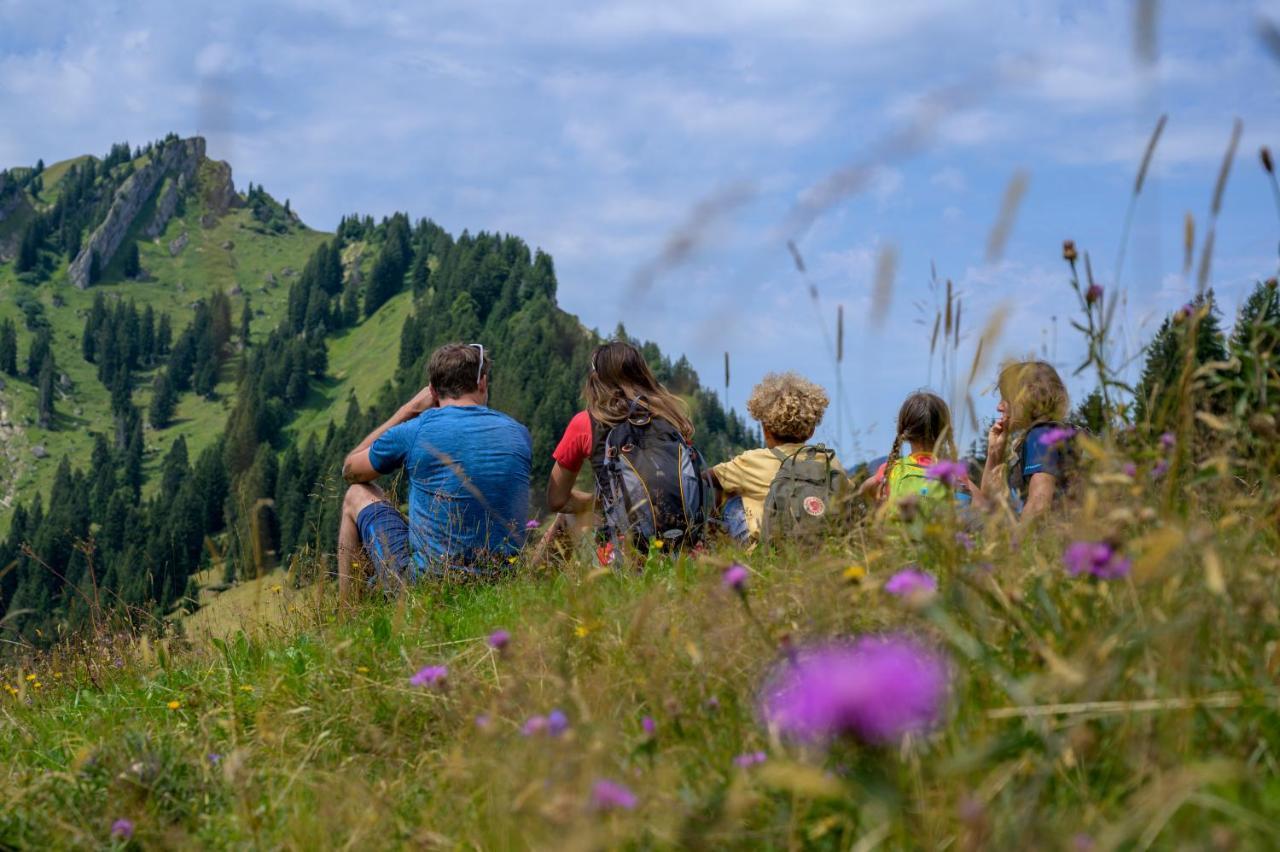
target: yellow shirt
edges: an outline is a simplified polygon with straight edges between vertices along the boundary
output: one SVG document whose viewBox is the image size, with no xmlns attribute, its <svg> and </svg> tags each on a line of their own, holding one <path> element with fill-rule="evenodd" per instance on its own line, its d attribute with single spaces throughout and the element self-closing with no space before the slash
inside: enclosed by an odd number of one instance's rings
<svg viewBox="0 0 1280 852">
<path fill-rule="evenodd" d="M 758 537 L 763 515 L 765 498 L 782 462 L 770 449 L 760 448 L 747 451 L 726 462 L 715 466 L 712 471 L 726 494 L 741 496 L 749 532 L 753 538 Z M 783 444 L 775 448 L 788 457 L 801 449 L 805 444 Z"/>
</svg>

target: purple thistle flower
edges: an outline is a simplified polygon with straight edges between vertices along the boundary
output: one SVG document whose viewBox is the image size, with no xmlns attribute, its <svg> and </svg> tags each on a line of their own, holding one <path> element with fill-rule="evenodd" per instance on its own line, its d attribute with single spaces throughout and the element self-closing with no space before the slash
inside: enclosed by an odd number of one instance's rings
<svg viewBox="0 0 1280 852">
<path fill-rule="evenodd" d="M 127 841 L 131 839 L 134 833 L 134 823 L 130 820 L 126 818 L 121 818 L 114 821 L 111 827 L 110 834 L 112 838 L 117 838 Z"/>
<path fill-rule="evenodd" d="M 526 530 L 533 530 L 539 528 L 540 522 L 536 519 L 531 519 L 526 522 L 525 527 Z"/>
<path fill-rule="evenodd" d="M 521 730 L 522 735 L 528 737 L 543 733 L 548 728 L 548 721 L 545 716 L 535 715 L 526 720 Z"/>
<path fill-rule="evenodd" d="M 1152 479 L 1158 479 L 1164 476 L 1167 472 L 1169 468 L 1169 464 L 1167 460 L 1161 459 L 1151 469 L 1150 474 Z"/>
<path fill-rule="evenodd" d="M 1076 541 L 1067 547 L 1063 555 L 1063 562 L 1069 574 L 1076 576 L 1086 574 L 1099 579 L 1116 579 L 1127 575 L 1131 567 L 1131 560 L 1123 557 L 1107 542 Z"/>
<path fill-rule="evenodd" d="M 786 661 L 779 663 L 767 679 L 761 697 L 762 717 L 783 734 L 799 740 L 820 741 L 843 735 L 852 735 L 871 744 L 892 743 L 908 733 L 926 731 L 941 722 L 948 688 L 948 668 L 941 654 L 910 636 L 890 634 L 822 645 L 799 652 L 794 662 Z"/>
<path fill-rule="evenodd" d="M 554 737 L 559 736 L 567 731 L 570 726 L 567 716 L 560 709 L 554 709 L 547 715 L 547 733 Z"/>
<path fill-rule="evenodd" d="M 740 594 L 744 592 L 749 576 L 749 570 L 743 565 L 734 563 L 725 570 L 722 575 L 722 582 L 724 586 Z"/>
<path fill-rule="evenodd" d="M 720 707 L 720 702 L 716 696 L 712 696 L 705 701 L 705 706 L 708 711 L 713 713 L 718 711 Z"/>
<path fill-rule="evenodd" d="M 905 568 L 892 575 L 886 582 L 883 588 L 887 593 L 901 597 L 913 597 L 917 595 L 931 594 L 937 591 L 937 582 L 931 574 L 912 568 Z"/>
<path fill-rule="evenodd" d="M 926 468 L 924 474 L 926 478 L 936 480 L 948 487 L 952 488 L 967 481 L 968 472 L 967 467 L 963 462 L 953 460 L 941 459 Z"/>
<path fill-rule="evenodd" d="M 603 779 L 596 782 L 592 789 L 591 798 L 592 805 L 597 811 L 622 810 L 632 810 L 637 806 L 638 800 L 635 794 L 624 785 L 607 779 Z"/>
<path fill-rule="evenodd" d="M 974 546 L 974 539 L 964 531 L 957 531 L 955 534 L 955 540 L 964 550 L 971 551 Z"/>
<path fill-rule="evenodd" d="M 1176 445 L 1176 435 L 1171 432 L 1165 432 L 1160 435 L 1159 442 L 1162 448 L 1167 451 L 1173 449 Z"/>
<path fill-rule="evenodd" d="M 442 686 L 447 679 L 448 671 L 446 666 L 440 665 L 428 666 L 421 669 L 410 678 L 411 685 L 425 687 Z"/>
<path fill-rule="evenodd" d="M 747 768 L 767 761 L 767 754 L 763 751 L 755 751 L 738 755 L 733 760 L 734 765 L 740 768 Z"/>
<path fill-rule="evenodd" d="M 484 730 L 488 729 L 491 724 L 491 717 L 487 714 L 478 714 L 475 718 L 474 722 L 477 729 Z"/>
<path fill-rule="evenodd" d="M 1089 304 L 1095 303 L 1102 299 L 1104 290 L 1101 285 L 1094 283 L 1087 288 L 1085 295 L 1086 302 Z"/>
<path fill-rule="evenodd" d="M 651 737 L 655 734 L 656 728 L 656 722 L 649 716 L 644 716 L 641 721 L 641 725 L 642 729 L 647 736 Z"/>
<path fill-rule="evenodd" d="M 490 647 L 500 651 L 505 649 L 508 645 L 511 637 L 509 631 L 500 628 L 492 632 L 489 636 L 487 641 Z"/>
<path fill-rule="evenodd" d="M 1134 478 L 1137 474 L 1137 467 L 1135 463 L 1131 462 L 1127 462 L 1122 466 L 1122 471 L 1127 477 Z"/>
<path fill-rule="evenodd" d="M 1069 427 L 1055 427 L 1045 431 L 1039 438 L 1039 442 L 1042 446 L 1051 447 L 1065 443 L 1073 438 L 1076 434 L 1076 430 Z"/>
</svg>

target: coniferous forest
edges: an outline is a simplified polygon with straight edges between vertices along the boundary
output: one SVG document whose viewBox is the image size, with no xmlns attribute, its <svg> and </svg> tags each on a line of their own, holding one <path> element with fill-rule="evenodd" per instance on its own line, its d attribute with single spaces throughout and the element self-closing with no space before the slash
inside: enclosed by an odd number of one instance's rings
<svg viewBox="0 0 1280 852">
<path fill-rule="evenodd" d="M 321 556 L 333 550 L 341 490 L 338 474 L 345 453 L 421 386 L 431 349 L 452 340 L 483 341 L 495 364 L 491 404 L 526 424 L 533 436 L 535 505 L 551 464 L 551 451 L 579 402 L 590 350 L 601 338 L 557 305 L 553 258 L 512 235 L 464 232 L 455 237 L 427 218 L 345 216 L 332 236 L 315 235 L 260 186 L 229 193 L 229 168 L 202 158 L 186 172 L 157 179 L 110 257 L 88 256 L 91 305 L 78 320 L 74 354 L 91 367 L 110 404 L 89 426 L 93 446 L 87 457 L 54 459 L 48 497 L 15 495 L 8 534 L 0 543 L 0 609 L 5 628 L 39 645 L 112 611 L 137 627 L 155 626 L 197 600 L 193 573 L 213 566 L 226 584 L 284 564 L 304 551 Z M 28 350 L 19 353 L 13 320 L 0 322 L 0 369 L 8 380 L 34 386 L 39 424 L 54 431 L 81 427 L 63 423 L 51 312 L 59 299 L 41 298 L 91 244 L 100 245 L 119 212 L 112 207 L 136 187 L 133 175 L 185 142 L 172 136 L 141 149 L 117 144 L 104 158 L 83 158 L 61 171 L 57 200 L 47 204 L 40 168 L 3 173 L 0 188 L 26 213 L 13 258 L 2 255 L 14 275 Z M 237 284 L 190 301 L 185 312 L 157 311 L 145 298 L 152 276 L 146 267 L 182 254 L 188 236 L 160 215 L 209 221 L 237 207 L 247 213 L 245 228 L 258 240 L 319 239 L 299 273 L 292 275 L 277 323 L 256 332 L 253 295 Z M 329 412 L 328 426 L 303 438 L 287 430 L 298 410 L 328 377 L 328 341 L 376 317 L 388 301 L 406 292 L 413 303 L 399 331 L 397 368 L 363 407 L 353 396 Z M 700 449 L 714 461 L 758 440 L 738 415 L 727 413 L 684 358 L 672 359 L 648 342 L 642 348 L 660 378 L 692 404 Z M 223 401 L 228 413 L 197 454 L 180 435 L 157 460 L 145 461 L 154 437 L 173 427 L 177 405 L 191 398 Z M 138 254 L 147 232 L 167 253 Z"/>
</svg>

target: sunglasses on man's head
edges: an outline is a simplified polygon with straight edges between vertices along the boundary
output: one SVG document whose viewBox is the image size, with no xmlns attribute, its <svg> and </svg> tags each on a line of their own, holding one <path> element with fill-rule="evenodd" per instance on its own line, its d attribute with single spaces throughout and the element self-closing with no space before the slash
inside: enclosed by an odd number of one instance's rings
<svg viewBox="0 0 1280 852">
<path fill-rule="evenodd" d="M 476 383 L 478 388 L 480 381 L 483 376 L 485 356 L 485 349 L 483 344 L 476 343 L 472 343 L 467 345 L 478 349 L 480 354 Z"/>
</svg>

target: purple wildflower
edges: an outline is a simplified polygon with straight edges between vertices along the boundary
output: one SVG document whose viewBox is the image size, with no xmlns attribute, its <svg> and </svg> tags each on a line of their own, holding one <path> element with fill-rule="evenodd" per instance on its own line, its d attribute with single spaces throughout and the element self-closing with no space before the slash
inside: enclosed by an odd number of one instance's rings
<svg viewBox="0 0 1280 852">
<path fill-rule="evenodd" d="M 214 752 L 208 754 L 207 757 L 208 762 L 213 766 L 217 766 L 220 762 L 223 756 L 219 753 Z"/>
<path fill-rule="evenodd" d="M 955 540 L 965 551 L 971 551 L 974 546 L 974 542 L 971 536 L 963 531 L 957 531 L 955 534 Z"/>
<path fill-rule="evenodd" d="M 1104 292 L 1102 286 L 1094 283 L 1087 288 L 1085 295 L 1086 303 L 1093 304 L 1101 300 Z"/>
<path fill-rule="evenodd" d="M 949 488 L 953 488 L 957 485 L 966 482 L 968 474 L 967 467 L 963 462 L 954 460 L 940 459 L 925 469 L 924 474 L 926 478 L 936 480 L 940 482 Z"/>
<path fill-rule="evenodd" d="M 1169 468 L 1169 464 L 1167 460 L 1161 459 L 1151 469 L 1150 474 L 1152 479 L 1158 479 L 1164 476 L 1167 472 Z"/>
<path fill-rule="evenodd" d="M 1159 441 L 1162 448 L 1167 451 L 1172 450 L 1176 444 L 1176 435 L 1171 432 L 1165 432 L 1160 436 Z"/>
<path fill-rule="evenodd" d="M 720 707 L 720 702 L 716 696 L 712 696 L 705 701 L 705 706 L 708 711 L 713 713 L 718 711 Z"/>
<path fill-rule="evenodd" d="M 547 715 L 547 731 L 550 736 L 558 736 L 566 732 L 570 725 L 567 717 L 560 709 L 554 709 Z"/>
<path fill-rule="evenodd" d="M 592 806 L 599 811 L 620 810 L 632 810 L 637 806 L 638 800 L 635 794 L 622 784 L 606 779 L 596 782 L 592 790 L 591 797 Z"/>
<path fill-rule="evenodd" d="M 410 678 L 410 683 L 415 686 L 429 687 L 434 686 L 442 686 L 447 679 L 448 671 L 446 666 L 440 665 L 428 666 L 421 669 Z"/>
<path fill-rule="evenodd" d="M 526 530 L 533 530 L 539 528 L 540 522 L 536 519 L 531 519 L 526 522 L 525 527 Z"/>
<path fill-rule="evenodd" d="M 948 687 L 948 671 L 943 656 L 918 640 L 902 634 L 888 634 L 822 645 L 800 652 L 794 661 L 782 661 L 766 680 L 761 700 L 763 718 L 785 735 L 802 740 L 819 741 L 848 733 L 872 744 L 897 742 L 904 734 L 929 730 L 941 721 Z"/>
<path fill-rule="evenodd" d="M 526 720 L 521 730 L 522 735 L 528 737 L 542 733 L 547 730 L 548 722 L 547 717 L 539 715 L 535 715 Z"/>
<path fill-rule="evenodd" d="M 724 586 L 740 594 L 744 592 L 749 575 L 748 569 L 744 566 L 735 562 L 725 570 L 722 575 L 722 581 Z"/>
<path fill-rule="evenodd" d="M 500 651 L 505 649 L 508 645 L 511 637 L 509 631 L 502 629 L 497 629 L 490 634 L 487 641 L 490 647 Z"/>
<path fill-rule="evenodd" d="M 1051 447 L 1063 444 L 1072 439 L 1076 434 L 1076 430 L 1069 427 L 1055 427 L 1045 431 L 1039 438 L 1039 442 L 1042 446 Z"/>
<path fill-rule="evenodd" d="M 111 837 L 121 839 L 127 841 L 132 838 L 134 831 L 134 823 L 130 820 L 126 818 L 119 818 L 112 824 L 110 832 Z"/>
<path fill-rule="evenodd" d="M 931 594 L 937 591 L 937 582 L 931 574 L 912 568 L 905 568 L 892 575 L 884 585 L 884 589 L 887 593 L 901 597 L 913 597 L 917 595 Z"/>
<path fill-rule="evenodd" d="M 1076 576 L 1087 574 L 1099 579 L 1116 579 L 1127 575 L 1131 567 L 1131 560 L 1123 557 L 1107 542 L 1077 541 L 1068 546 L 1063 555 L 1063 562 L 1069 574 Z"/>
<path fill-rule="evenodd" d="M 734 765 L 741 768 L 747 768 L 767 761 L 767 754 L 763 751 L 755 751 L 738 755 L 733 760 Z"/>
<path fill-rule="evenodd" d="M 1083 832 L 1079 832 L 1072 838 L 1072 848 L 1078 852 L 1089 852 L 1097 847 L 1093 838 L 1087 833 Z"/>
<path fill-rule="evenodd" d="M 1131 462 L 1127 462 L 1122 466 L 1122 471 L 1127 477 L 1134 478 L 1137 474 L 1137 467 L 1135 463 Z"/>
<path fill-rule="evenodd" d="M 644 732 L 647 736 L 651 737 L 655 734 L 656 728 L 656 722 L 649 716 L 644 716 L 641 721 L 641 725 Z"/>
<path fill-rule="evenodd" d="M 474 722 L 477 729 L 484 730 L 488 729 L 491 724 L 491 717 L 487 714 L 478 714 L 475 718 Z"/>
</svg>

